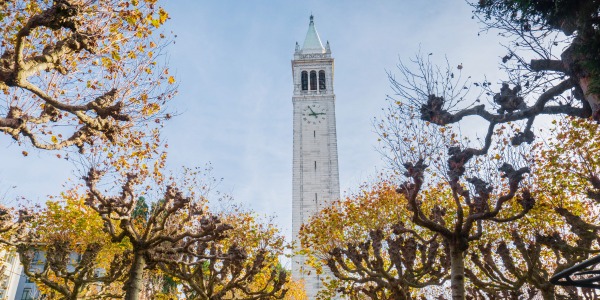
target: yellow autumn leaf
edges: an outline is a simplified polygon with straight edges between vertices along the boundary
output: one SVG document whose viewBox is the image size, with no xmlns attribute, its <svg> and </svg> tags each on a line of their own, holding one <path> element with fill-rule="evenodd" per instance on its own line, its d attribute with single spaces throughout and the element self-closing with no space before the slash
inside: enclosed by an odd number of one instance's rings
<svg viewBox="0 0 600 300">
<path fill-rule="evenodd" d="M 172 76 L 171 75 L 168 79 L 168 83 L 171 84 L 173 84 L 175 82 L 175 78 Z"/>
</svg>

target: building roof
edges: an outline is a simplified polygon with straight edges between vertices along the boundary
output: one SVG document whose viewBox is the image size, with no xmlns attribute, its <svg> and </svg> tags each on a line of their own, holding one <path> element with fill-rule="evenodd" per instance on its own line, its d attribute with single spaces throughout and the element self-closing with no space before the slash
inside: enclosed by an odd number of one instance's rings
<svg viewBox="0 0 600 300">
<path fill-rule="evenodd" d="M 309 26 L 303 46 L 301 50 L 302 54 L 319 53 L 325 53 L 326 51 L 323 46 L 317 31 L 314 25 L 314 18 L 311 14 Z"/>
</svg>

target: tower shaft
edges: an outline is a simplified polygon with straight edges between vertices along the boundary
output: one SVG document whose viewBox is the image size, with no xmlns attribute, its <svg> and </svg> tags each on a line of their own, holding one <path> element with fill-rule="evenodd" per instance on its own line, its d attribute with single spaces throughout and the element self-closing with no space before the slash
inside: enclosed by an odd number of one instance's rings
<svg viewBox="0 0 600 300">
<path fill-rule="evenodd" d="M 293 213 L 292 222 L 294 245 L 299 246 L 298 233 L 302 224 L 307 223 L 312 216 L 335 200 L 339 199 L 339 178 L 335 110 L 335 96 L 333 88 L 334 61 L 329 48 L 329 44 L 324 48 L 317 33 L 311 16 L 309 28 L 303 47 L 297 45 L 292 65 L 294 83 L 293 106 L 293 176 L 292 209 Z M 299 255 L 292 257 L 292 277 L 296 280 L 303 280 L 309 299 L 315 299 L 315 295 L 322 286 L 319 277 L 316 272 L 306 265 L 306 257 Z"/>
</svg>

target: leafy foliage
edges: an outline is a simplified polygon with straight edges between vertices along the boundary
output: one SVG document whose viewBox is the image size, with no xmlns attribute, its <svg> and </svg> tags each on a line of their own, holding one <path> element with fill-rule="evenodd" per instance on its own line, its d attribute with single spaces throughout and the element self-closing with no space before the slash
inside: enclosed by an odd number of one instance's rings
<svg viewBox="0 0 600 300">
<path fill-rule="evenodd" d="M 306 251 L 319 263 L 324 263 L 334 276 L 327 285 L 331 290 L 322 293 L 320 297 L 328 297 L 339 292 L 353 299 L 365 297 L 372 299 L 410 299 L 419 294 L 419 289 L 433 285 L 440 285 L 448 278 L 447 273 L 449 262 L 448 249 L 437 235 L 417 228 L 409 220 L 406 199 L 395 191 L 388 181 L 370 186 L 363 186 L 359 193 L 342 201 L 335 202 L 331 207 L 325 209 L 311 219 L 311 222 L 302 228 L 301 239 Z"/>
<path fill-rule="evenodd" d="M 158 264 L 161 270 L 181 280 L 185 294 L 190 299 L 283 299 L 287 291 L 286 285 L 289 281 L 288 274 L 279 265 L 278 257 L 283 254 L 284 239 L 273 225 L 256 222 L 254 214 L 237 212 L 234 214 L 222 215 L 220 219 L 232 227 L 221 240 L 196 245 L 177 259 L 159 260 Z"/>
<path fill-rule="evenodd" d="M 223 233 L 231 228 L 228 224 L 222 224 L 218 218 L 206 212 L 203 198 L 191 191 L 189 195 L 185 195 L 174 183 L 167 185 L 161 199 L 151 208 L 147 219 L 141 218 L 136 213 L 140 196 L 136 186 L 144 183 L 144 175 L 131 173 L 123 180 L 120 193 L 116 195 L 107 195 L 97 187 L 103 175 L 99 170 L 91 169 L 85 179 L 89 191 L 85 203 L 98 213 L 103 222 L 104 230 L 115 242 L 131 242 L 133 261 L 128 272 L 129 276 L 124 287 L 126 292 L 125 299 L 138 299 L 142 289 L 143 273 L 144 268 L 154 269 L 157 263 L 170 259 L 177 261 L 182 254 L 195 253 L 194 249 L 205 248 L 209 243 L 223 238 Z M 186 182 L 193 187 L 193 182 Z"/>
<path fill-rule="evenodd" d="M 130 262 L 128 253 L 129 245 L 112 243 L 111 238 L 102 231 L 102 221 L 96 213 L 84 204 L 83 199 L 77 195 L 76 191 L 72 190 L 63 194 L 60 201 L 48 201 L 46 208 L 33 219 L 27 236 L 18 241 L 17 249 L 26 275 L 37 284 L 42 293 L 55 298 L 68 299 L 93 299 L 122 298 L 122 293 L 119 287 L 125 277 L 125 271 Z"/>
<path fill-rule="evenodd" d="M 105 142 L 112 143 L 135 137 L 136 125 L 149 120 L 157 120 L 164 104 L 171 98 L 174 92 L 174 79 L 168 75 L 168 69 L 160 66 L 157 61 L 168 41 L 164 35 L 154 33 L 168 18 L 168 14 L 153 0 L 136 0 L 130 1 L 114 0 L 101 2 L 84 0 L 42 0 L 32 1 L 11 0 L 3 1 L 0 22 L 0 86 L 5 104 L 0 112 L 0 130 L 19 142 L 26 142 L 38 148 L 51 150 L 74 146 L 83 150 L 84 145 Z"/>
</svg>

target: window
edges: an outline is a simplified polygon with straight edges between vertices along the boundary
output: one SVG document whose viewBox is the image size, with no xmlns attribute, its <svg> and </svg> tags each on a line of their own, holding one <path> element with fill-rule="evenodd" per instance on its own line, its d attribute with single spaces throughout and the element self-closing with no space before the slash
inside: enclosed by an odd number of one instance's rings
<svg viewBox="0 0 600 300">
<path fill-rule="evenodd" d="M 316 71 L 311 71 L 310 74 L 310 90 L 317 90 L 317 75 Z"/>
<path fill-rule="evenodd" d="M 319 70 L 319 89 L 321 90 L 325 90 L 326 88 L 326 82 L 325 75 L 325 71 L 321 70 L 320 72 Z"/>
<path fill-rule="evenodd" d="M 301 89 L 304 90 L 308 90 L 308 75 L 307 71 L 302 71 L 301 74 Z"/>
<path fill-rule="evenodd" d="M 23 290 L 23 293 L 21 297 L 21 300 L 32 300 L 33 298 L 33 296 L 30 288 L 27 288 Z"/>
</svg>

